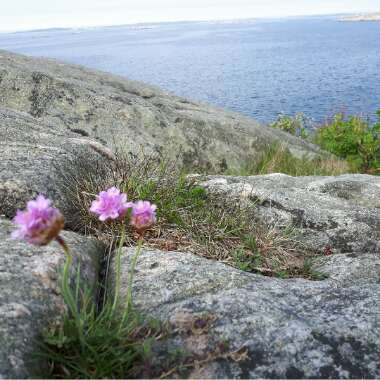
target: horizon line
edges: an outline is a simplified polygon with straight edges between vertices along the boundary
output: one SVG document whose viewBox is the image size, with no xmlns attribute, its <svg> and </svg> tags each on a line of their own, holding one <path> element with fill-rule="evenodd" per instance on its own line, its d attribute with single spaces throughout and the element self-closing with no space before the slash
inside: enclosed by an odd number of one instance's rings
<svg viewBox="0 0 380 380">
<path fill-rule="evenodd" d="M 160 25 L 164 24 L 187 23 L 198 23 L 221 22 L 255 21 L 258 20 L 279 20 L 293 18 L 306 18 L 334 16 L 357 15 L 357 12 L 347 12 L 345 13 L 332 13 L 310 14 L 301 14 L 267 17 L 269 16 L 260 16 L 241 18 L 224 19 L 222 18 L 218 19 L 196 20 L 198 19 L 190 20 L 180 20 L 156 21 L 134 22 L 129 22 L 121 24 L 105 24 L 74 26 L 59 26 L 43 28 L 17 29 L 0 30 L 0 34 L 9 34 L 20 33 L 37 32 L 57 30 L 68 30 L 85 29 L 108 28 L 128 26 Z M 368 14 L 368 12 L 364 12 L 360 14 Z M 373 14 L 377 12 L 369 12 Z"/>
</svg>

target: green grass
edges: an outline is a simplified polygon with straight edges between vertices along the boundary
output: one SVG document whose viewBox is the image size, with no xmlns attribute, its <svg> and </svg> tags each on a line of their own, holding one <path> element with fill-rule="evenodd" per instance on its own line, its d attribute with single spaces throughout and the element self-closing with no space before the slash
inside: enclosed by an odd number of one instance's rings
<svg viewBox="0 0 380 380">
<path fill-rule="evenodd" d="M 228 199 L 222 194 L 209 194 L 194 181 L 188 178 L 177 166 L 175 162 L 157 159 L 153 157 L 132 158 L 119 155 L 118 159 L 107 170 L 88 164 L 82 172 L 76 172 L 65 179 L 66 185 L 63 195 L 66 199 L 66 203 L 71 203 L 70 214 L 82 223 L 76 227 L 81 231 L 92 234 L 109 244 L 118 240 L 120 227 L 118 223 L 101 223 L 89 213 L 88 208 L 95 194 L 111 186 L 117 186 L 127 193 L 129 200 L 145 199 L 157 204 L 158 223 L 146 236 L 146 245 L 157 249 L 187 251 L 210 259 L 214 259 L 247 271 L 263 273 L 275 277 L 277 272 L 286 271 L 292 276 L 300 276 L 302 265 L 308 255 L 293 236 L 284 231 L 278 231 L 274 227 L 254 222 L 255 218 L 255 205 L 253 201 L 243 207 L 241 202 Z M 126 244 L 132 246 L 137 243 L 132 230 L 127 230 Z M 246 260 L 236 259 L 238 251 Z M 260 256 L 260 260 L 252 259 Z M 66 176 L 69 171 L 65 170 Z"/>
<path fill-rule="evenodd" d="M 164 329 L 158 321 L 145 318 L 133 308 L 129 299 L 121 300 L 119 296 L 120 282 L 120 258 L 123 242 L 121 241 L 117 254 L 117 274 L 116 287 L 112 297 L 109 295 L 99 310 L 97 301 L 93 292 L 86 288 L 85 284 L 81 283 L 80 268 L 78 267 L 75 282 L 70 280 L 71 255 L 67 255 L 63 271 L 60 275 L 60 290 L 67 308 L 62 320 L 57 324 L 48 327 L 44 332 L 42 349 L 39 355 L 47 360 L 49 371 L 37 375 L 44 378 L 116 378 L 135 377 L 150 359 L 151 345 L 158 337 L 163 335 Z"/>
<path fill-rule="evenodd" d="M 85 289 L 84 284 L 80 282 L 80 272 L 78 268 L 75 284 L 69 279 L 71 260 L 68 256 L 60 278 L 60 290 L 67 308 L 62 320 L 48 327 L 44 332 L 40 352 L 37 353 L 38 359 L 45 359 L 48 365 L 33 376 L 39 378 L 62 378 L 66 379 L 81 378 L 147 378 L 186 377 L 190 371 L 202 364 L 221 359 L 245 360 L 247 351 L 243 347 L 230 352 L 228 342 L 223 337 L 211 340 L 208 335 L 216 317 L 210 313 L 196 313 L 184 312 L 174 315 L 169 322 L 163 323 L 155 319 L 145 317 L 134 309 L 130 299 L 122 300 L 120 296 L 120 260 L 122 249 L 122 242 L 117 253 L 115 290 L 109 293 L 106 301 L 99 311 L 93 292 Z M 198 339 L 201 335 L 209 341 L 207 354 L 203 350 L 190 352 L 177 344 L 192 336 Z M 133 266 L 129 269 L 133 272 Z"/>
<path fill-rule="evenodd" d="M 313 258 L 309 258 L 304 261 L 304 262 L 302 270 L 303 276 L 304 278 L 318 281 L 326 279 L 328 276 L 314 269 L 314 265 L 313 265 L 315 260 Z"/>
<path fill-rule="evenodd" d="M 55 327 L 51 327 L 45 332 L 43 355 L 48 360 L 50 371 L 44 374 L 43 378 L 118 378 L 135 377 L 143 364 L 149 360 L 150 354 L 151 342 L 160 334 L 160 330 L 155 327 L 136 313 L 129 313 L 127 318 L 123 320 L 119 317 L 110 314 L 111 306 L 108 302 L 98 315 L 94 309 L 94 305 L 89 302 L 87 306 L 82 306 L 79 312 L 82 325 L 81 332 L 77 327 L 74 319 L 71 315 L 66 314 L 62 323 Z"/>
<path fill-rule="evenodd" d="M 252 175 L 261 175 L 273 173 L 281 173 L 293 176 L 303 176 L 320 175 L 324 176 L 337 175 L 348 172 L 349 168 L 346 162 L 332 157 L 324 157 L 310 158 L 306 156 L 299 158 L 295 157 L 286 147 L 279 144 L 273 144 L 268 146 L 266 150 L 258 157 L 254 157 L 246 162 L 244 164 L 240 170 L 229 172 L 228 174 L 245 176 Z"/>
<path fill-rule="evenodd" d="M 175 162 L 145 156 L 141 158 L 118 155 L 117 160 L 106 165 L 81 158 L 82 170 L 70 171 L 68 167 L 62 169 L 62 195 L 68 205 L 65 214 L 70 215 L 69 224 L 75 230 L 98 237 L 110 246 L 111 253 L 118 244 L 120 253 L 123 245 L 135 246 L 137 238 L 132 231 L 118 222 L 102 223 L 89 213 L 89 207 L 96 194 L 109 187 L 116 186 L 128 194 L 129 200 L 146 199 L 158 205 L 158 223 L 145 236 L 145 245 L 166 250 L 189 251 L 206 258 L 218 260 L 242 270 L 280 278 L 303 277 L 313 280 L 324 279 L 321 275 L 313 270 L 311 253 L 306 252 L 294 236 L 294 231 L 278 230 L 272 226 L 255 223 L 255 203 L 243 207 L 239 201 L 227 200 L 224 195 L 209 194 L 193 180 L 189 179 L 177 166 Z M 154 320 L 146 319 L 127 304 L 120 307 L 116 291 L 113 299 L 105 298 L 99 307 L 91 292 L 80 292 L 81 286 L 77 286 L 74 292 L 76 301 L 71 302 L 64 287 L 63 295 L 70 306 L 61 323 L 49 327 L 45 333 L 43 354 L 49 363 L 49 372 L 42 377 L 61 378 L 124 378 L 144 375 L 156 377 L 160 375 L 160 371 L 169 376 L 184 368 L 191 368 L 203 358 L 194 358 L 176 350 L 166 356 L 167 360 L 159 369 L 150 367 L 155 344 L 160 339 L 171 334 L 167 327 Z M 213 358 L 227 358 L 230 353 L 217 344 Z M 111 294 L 106 288 L 104 294 Z"/>
</svg>

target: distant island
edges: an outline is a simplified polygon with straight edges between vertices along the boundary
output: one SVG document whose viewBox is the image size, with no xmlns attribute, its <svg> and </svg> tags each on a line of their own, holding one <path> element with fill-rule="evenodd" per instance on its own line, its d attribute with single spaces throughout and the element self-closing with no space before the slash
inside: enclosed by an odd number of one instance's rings
<svg viewBox="0 0 380 380">
<path fill-rule="evenodd" d="M 376 13 L 366 14 L 357 15 L 347 16 L 340 18 L 340 21 L 362 22 L 369 21 L 380 21 L 380 12 Z"/>
</svg>

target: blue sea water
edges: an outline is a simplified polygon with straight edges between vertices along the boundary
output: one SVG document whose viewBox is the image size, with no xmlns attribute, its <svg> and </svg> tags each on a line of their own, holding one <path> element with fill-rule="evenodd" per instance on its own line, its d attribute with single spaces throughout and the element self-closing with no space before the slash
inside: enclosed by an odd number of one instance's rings
<svg viewBox="0 0 380 380">
<path fill-rule="evenodd" d="M 331 17 L 259 21 L 175 23 L 133 26 L 106 27 L 89 29 L 60 29 L 0 34 L 0 48 L 29 55 L 51 57 L 122 75 L 134 79 L 160 86 L 179 95 L 210 103 L 243 113 L 265 122 L 274 120 L 279 113 L 294 114 L 301 111 L 319 123 L 335 112 L 344 111 L 351 114 L 362 114 L 374 119 L 376 110 L 380 108 L 380 22 L 340 22 Z"/>
</svg>

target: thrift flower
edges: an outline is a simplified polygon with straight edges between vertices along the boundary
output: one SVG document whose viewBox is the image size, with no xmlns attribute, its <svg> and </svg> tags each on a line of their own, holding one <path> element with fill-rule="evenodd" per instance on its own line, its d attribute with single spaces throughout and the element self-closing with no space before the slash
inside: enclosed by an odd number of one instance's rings
<svg viewBox="0 0 380 380">
<path fill-rule="evenodd" d="M 128 209 L 132 207 L 133 204 L 131 202 L 127 202 L 127 195 L 120 192 L 120 190 L 115 187 L 110 187 L 107 191 L 103 191 L 99 193 L 96 200 L 93 201 L 91 206 L 90 211 L 98 215 L 100 221 L 105 221 L 109 219 L 120 219 L 124 217 Z"/>
<path fill-rule="evenodd" d="M 140 200 L 133 204 L 131 219 L 130 224 L 135 228 L 137 232 L 141 234 L 147 229 L 151 227 L 156 221 L 156 205 L 152 204 L 148 201 L 142 201 Z"/>
<path fill-rule="evenodd" d="M 57 238 L 64 225 L 64 219 L 59 210 L 51 206 L 51 200 L 47 199 L 43 195 L 39 195 L 36 199 L 28 202 L 25 212 L 18 210 L 12 222 L 17 226 L 16 230 L 12 232 L 12 238 L 24 240 L 32 244 L 40 246 L 46 245 Z"/>
</svg>

